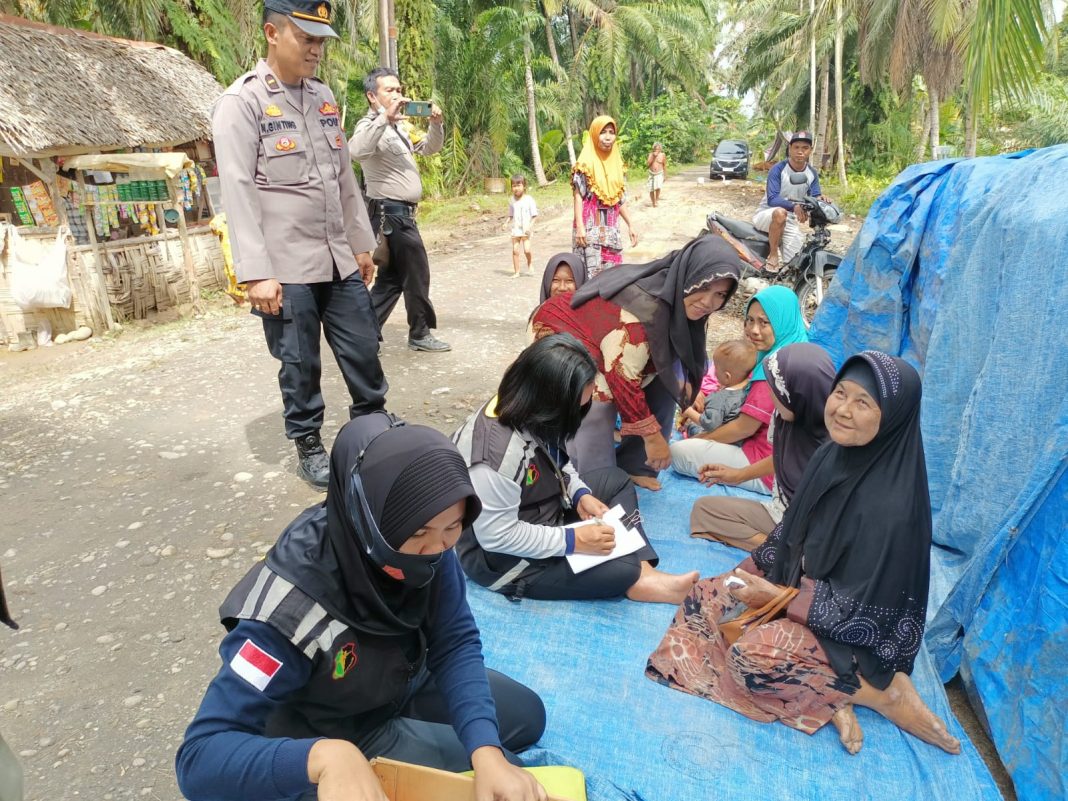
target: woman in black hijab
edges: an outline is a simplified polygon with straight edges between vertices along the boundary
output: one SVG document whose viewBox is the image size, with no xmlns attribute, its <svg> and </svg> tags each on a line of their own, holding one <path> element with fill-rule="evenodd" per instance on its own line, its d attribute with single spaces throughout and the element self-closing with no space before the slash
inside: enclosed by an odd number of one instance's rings
<svg viewBox="0 0 1068 801">
<path fill-rule="evenodd" d="M 427 427 L 404 425 L 382 412 L 354 419 L 342 429 L 333 448 L 327 501 L 305 511 L 285 530 L 263 564 L 256 565 L 225 599 L 219 614 L 229 632 L 220 646 L 223 666 L 210 687 L 177 755 L 177 776 L 185 798 L 336 797 L 330 793 L 362 791 L 367 799 L 386 799 L 367 761 L 377 755 L 456 772 L 474 767 L 479 796 L 530 801 L 547 797 L 537 781 L 510 763 L 511 753 L 533 745 L 544 729 L 544 709 L 534 692 L 484 667 L 478 630 L 466 601 L 464 578 L 452 547 L 482 510 L 462 458 L 447 437 Z"/>
<path fill-rule="evenodd" d="M 858 704 L 876 710 L 904 730 L 955 755 L 960 744 L 921 699 L 909 678 L 923 638 L 929 578 L 931 512 L 919 419 L 921 390 L 919 375 L 905 361 L 868 350 L 845 361 L 825 406 L 825 421 L 831 440 L 814 454 L 780 527 L 733 573 L 699 582 L 681 607 L 662 644 L 650 659 L 646 675 L 670 686 L 705 696 L 758 721 L 778 721 L 809 734 L 833 721 L 848 753 L 857 754 L 864 741 L 853 707 Z M 742 604 L 758 609 L 777 595 L 782 585 L 800 588 L 783 617 L 748 631 L 729 647 L 721 635 L 718 623 Z"/>
<path fill-rule="evenodd" d="M 706 326 L 709 314 L 722 309 L 737 288 L 741 263 L 735 250 L 719 237 L 702 236 L 657 261 L 635 265 L 622 265 L 597 275 L 571 295 L 565 294 L 550 298 L 535 311 L 532 320 L 536 337 L 552 333 L 572 333 L 589 351 L 599 368 L 593 406 L 568 451 L 580 472 L 619 464 L 641 486 L 659 490 L 656 474 L 670 465 L 669 437 L 676 403 L 685 408 L 692 403 L 707 367 Z M 622 420 L 622 441 L 616 450 L 613 437 L 617 414 Z"/>
<path fill-rule="evenodd" d="M 697 499 L 691 512 L 691 536 L 720 542 L 749 551 L 762 544 L 782 518 L 799 485 L 805 468 L 813 454 L 828 438 L 824 420 L 825 405 L 836 372 L 828 354 L 819 346 L 805 342 L 789 345 L 764 357 L 764 371 L 776 410 L 771 432 L 773 455 L 741 469 L 715 463 L 703 467 L 701 478 L 707 484 L 737 485 L 774 470 L 775 480 L 770 501 L 718 495 Z"/>
</svg>

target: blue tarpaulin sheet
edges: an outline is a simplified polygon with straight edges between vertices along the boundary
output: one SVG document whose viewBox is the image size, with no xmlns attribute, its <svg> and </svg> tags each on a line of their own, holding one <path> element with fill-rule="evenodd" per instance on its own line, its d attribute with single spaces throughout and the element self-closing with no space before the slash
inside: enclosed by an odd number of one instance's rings
<svg viewBox="0 0 1068 801">
<path fill-rule="evenodd" d="M 525 599 L 517 604 L 469 582 L 469 599 L 482 632 L 487 664 L 535 688 L 547 705 L 548 725 L 536 751 L 525 756 L 535 764 L 571 764 L 586 773 L 589 801 L 702 801 L 718 797 L 732 801 L 934 801 L 996 801 L 1001 798 L 983 762 L 952 715 L 941 682 L 926 651 L 921 651 L 913 677 L 921 696 L 962 741 L 963 755 L 953 757 L 904 733 L 869 709 L 856 710 L 865 734 L 865 746 L 856 757 L 846 754 L 832 725 L 810 737 L 779 724 L 756 723 L 718 704 L 658 685 L 644 676 L 645 660 L 656 647 L 675 613 L 675 607 L 622 600 L 590 602 L 541 602 Z M 712 491 L 690 479 L 668 476 L 660 493 L 639 492 L 647 533 L 661 558 L 660 569 L 678 573 L 698 568 L 704 577 L 721 573 L 741 562 L 742 552 L 689 536 L 688 514 L 694 499 Z"/>
<path fill-rule="evenodd" d="M 927 646 L 944 680 L 959 670 L 989 723 L 993 739 L 1023 801 L 1068 798 L 1068 548 L 1062 535 L 1068 527 L 1068 340 L 1065 313 L 1068 308 L 1068 200 L 1062 177 L 1068 173 L 1068 145 L 996 157 L 936 162 L 909 167 L 875 203 L 812 326 L 812 339 L 828 349 L 837 363 L 859 349 L 874 348 L 905 357 L 923 374 L 922 424 L 934 516 L 935 553 Z"/>
</svg>

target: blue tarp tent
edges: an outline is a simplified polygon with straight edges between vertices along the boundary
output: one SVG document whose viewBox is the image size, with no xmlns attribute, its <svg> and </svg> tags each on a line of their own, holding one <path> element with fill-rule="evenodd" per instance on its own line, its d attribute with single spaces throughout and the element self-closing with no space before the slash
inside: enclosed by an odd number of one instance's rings
<svg viewBox="0 0 1068 801">
<path fill-rule="evenodd" d="M 837 363 L 858 350 L 872 348 L 903 356 L 922 372 L 924 388 L 922 420 L 934 517 L 935 554 L 927 645 L 943 680 L 960 671 L 973 698 L 977 698 L 1022 801 L 1068 798 L 1068 541 L 1062 535 L 1068 524 L 1068 330 L 1068 221 L 1068 145 L 1004 156 L 936 162 L 911 167 L 875 202 L 813 324 L 812 339 L 827 348 Z"/>
</svg>

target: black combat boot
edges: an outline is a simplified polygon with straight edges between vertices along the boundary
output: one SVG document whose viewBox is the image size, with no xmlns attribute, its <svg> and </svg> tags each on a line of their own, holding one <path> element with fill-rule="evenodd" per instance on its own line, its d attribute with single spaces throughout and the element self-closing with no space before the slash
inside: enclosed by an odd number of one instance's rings
<svg viewBox="0 0 1068 801">
<path fill-rule="evenodd" d="M 318 432 L 314 432 L 294 440 L 298 453 L 299 463 L 298 474 L 313 487 L 323 491 L 327 490 L 329 479 L 329 459 Z"/>
</svg>

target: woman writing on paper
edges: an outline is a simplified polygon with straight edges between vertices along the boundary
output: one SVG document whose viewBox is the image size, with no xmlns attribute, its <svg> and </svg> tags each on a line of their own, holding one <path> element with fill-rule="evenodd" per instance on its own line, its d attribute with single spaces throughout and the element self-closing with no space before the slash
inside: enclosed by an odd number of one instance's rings
<svg viewBox="0 0 1068 801">
<path fill-rule="evenodd" d="M 477 583 L 508 596 L 551 600 L 626 597 L 640 601 L 681 603 L 699 574 L 670 575 L 656 570 L 657 556 L 645 537 L 637 511 L 637 495 L 627 473 L 613 465 L 585 472 L 580 476 L 570 462 L 563 446 L 576 432 L 590 406 L 597 367 L 584 346 L 570 334 L 558 334 L 542 338 L 524 350 L 504 374 L 496 396 L 474 413 L 452 437 L 469 467 L 472 482 L 483 508 L 472 529 L 463 533 L 456 549 L 464 571 Z M 572 554 L 607 555 L 616 546 L 613 528 L 599 523 L 575 524 L 604 516 L 616 505 L 622 506 L 624 525 L 635 529 L 645 543 L 636 551 L 575 574 L 566 557 Z"/>
</svg>

